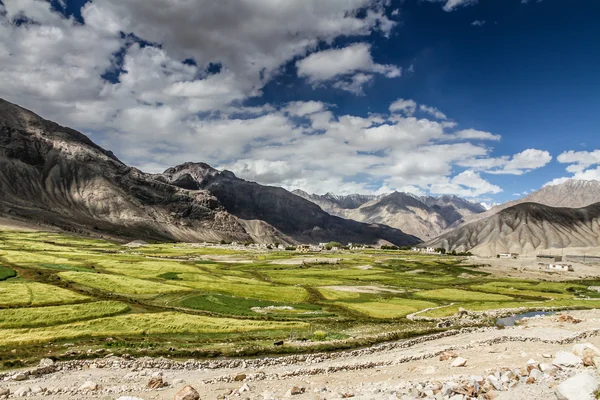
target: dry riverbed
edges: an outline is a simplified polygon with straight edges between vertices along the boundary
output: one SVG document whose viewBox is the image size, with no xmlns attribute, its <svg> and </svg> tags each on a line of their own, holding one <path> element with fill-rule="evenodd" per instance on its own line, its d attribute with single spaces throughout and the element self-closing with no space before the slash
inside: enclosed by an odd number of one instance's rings
<svg viewBox="0 0 600 400">
<path fill-rule="evenodd" d="M 3 390 L 11 393 L 3 398 L 27 397 L 33 399 L 117 399 L 123 396 L 134 396 L 140 399 L 172 399 L 186 385 L 194 386 L 202 399 L 223 399 L 228 398 L 261 399 L 293 398 L 298 400 L 351 398 L 364 399 L 403 399 L 424 398 L 466 400 L 470 386 L 479 388 L 479 398 L 520 399 L 554 399 L 560 383 L 571 377 L 588 373 L 597 384 L 600 354 L 586 353 L 596 365 L 583 366 L 591 362 L 581 354 L 579 365 L 551 365 L 561 362 L 556 360 L 564 351 L 572 355 L 574 345 L 585 343 L 600 348 L 600 310 L 566 312 L 561 314 L 572 316 L 576 321 L 556 315 L 527 319 L 520 326 L 503 329 L 488 328 L 419 338 L 408 341 L 390 343 L 348 352 L 240 360 L 225 360 L 176 362 L 168 359 L 126 359 L 110 357 L 98 360 L 65 362 L 32 370 L 10 371 L 0 375 L 0 399 Z M 152 390 L 146 387 L 153 377 L 155 383 L 162 381 L 166 387 Z M 494 380 L 500 381 L 500 386 L 494 386 Z"/>
</svg>

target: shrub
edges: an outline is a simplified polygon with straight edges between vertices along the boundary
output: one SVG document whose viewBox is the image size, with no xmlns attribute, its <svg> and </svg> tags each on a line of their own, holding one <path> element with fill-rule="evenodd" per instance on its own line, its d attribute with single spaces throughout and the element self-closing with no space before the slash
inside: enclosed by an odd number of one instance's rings
<svg viewBox="0 0 600 400">
<path fill-rule="evenodd" d="M 322 331 L 315 331 L 313 335 L 313 341 L 323 341 L 325 340 L 327 336 L 326 332 Z"/>
</svg>

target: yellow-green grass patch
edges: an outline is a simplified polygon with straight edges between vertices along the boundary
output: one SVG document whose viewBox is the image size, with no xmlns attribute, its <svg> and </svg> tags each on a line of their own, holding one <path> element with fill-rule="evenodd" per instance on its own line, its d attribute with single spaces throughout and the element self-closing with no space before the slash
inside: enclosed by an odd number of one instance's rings
<svg viewBox="0 0 600 400">
<path fill-rule="evenodd" d="M 85 303 L 69 305 L 8 309 L 0 310 L 0 328 L 19 328 L 57 325 L 71 322 L 112 316 L 123 313 L 129 310 L 129 306 L 127 304 L 114 301 L 101 301 L 99 302 Z"/>
<path fill-rule="evenodd" d="M 360 293 L 355 292 L 338 290 L 327 288 L 319 288 L 318 290 L 323 297 L 327 300 L 343 300 L 356 299 L 360 297 Z"/>
<path fill-rule="evenodd" d="M 309 324 L 302 322 L 276 322 L 212 317 L 192 315 L 175 312 L 163 312 L 159 313 L 128 314 L 112 317 L 96 319 L 89 321 L 72 323 L 42 328 L 24 329 L 0 329 L 0 346 L 12 346 L 36 344 L 57 340 L 70 340 L 88 337 L 131 336 L 170 334 L 241 333 L 256 331 L 283 330 L 300 330 L 309 328 Z"/>
<path fill-rule="evenodd" d="M 143 279 L 134 278 L 122 275 L 102 274 L 70 271 L 59 273 L 59 276 L 64 279 L 81 285 L 113 293 L 126 294 L 157 294 L 186 291 L 191 289 L 185 287 L 166 284 Z"/>
<path fill-rule="evenodd" d="M 481 301 L 508 301 L 513 300 L 513 298 L 505 295 L 478 292 L 449 288 L 429 290 L 418 292 L 414 294 L 417 297 L 435 300 L 454 301 L 458 302 Z"/>
<path fill-rule="evenodd" d="M 337 302 L 335 304 L 371 317 L 383 319 L 404 317 L 409 314 L 428 308 L 437 307 L 436 303 L 420 300 L 416 300 L 400 298 L 393 298 L 369 302 Z"/>
<path fill-rule="evenodd" d="M 28 306 L 60 304 L 66 304 L 80 302 L 89 298 L 74 292 L 51 285 L 35 282 L 15 281 L 9 280 L 0 283 L 0 307 Z"/>
<path fill-rule="evenodd" d="M 538 283 L 520 282 L 517 281 L 513 282 L 489 282 L 484 284 L 471 286 L 473 289 L 486 292 L 510 295 L 515 296 L 539 297 L 544 298 L 566 299 L 574 297 L 573 295 L 566 292 L 567 289 L 577 287 L 585 290 L 585 286 L 575 285 L 571 285 L 562 283 L 552 285 L 548 285 L 544 282 Z"/>
</svg>

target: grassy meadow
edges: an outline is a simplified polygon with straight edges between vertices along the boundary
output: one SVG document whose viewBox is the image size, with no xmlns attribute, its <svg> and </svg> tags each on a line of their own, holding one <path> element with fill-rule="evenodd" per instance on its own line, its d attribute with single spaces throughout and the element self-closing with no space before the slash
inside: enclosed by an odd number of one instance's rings
<svg viewBox="0 0 600 400">
<path fill-rule="evenodd" d="M 235 355 L 334 349 L 374 343 L 380 333 L 397 333 L 398 338 L 436 331 L 436 321 L 413 321 L 406 316 L 415 313 L 432 318 L 451 316 L 461 308 L 476 311 L 510 308 L 574 307 L 581 308 L 600 307 L 600 295 L 587 290 L 590 282 L 537 282 L 493 277 L 473 266 L 464 266 L 460 257 L 424 255 L 406 251 L 368 250 L 333 253 L 304 254 L 288 251 L 237 250 L 180 243 L 151 244 L 140 247 L 130 247 L 114 242 L 56 233 L 0 230 L 0 361 L 0 368 L 26 364 L 48 355 L 58 359 L 85 357 L 95 354 L 171 355 L 175 357 Z M 283 339 L 285 346 L 273 345 Z"/>
</svg>

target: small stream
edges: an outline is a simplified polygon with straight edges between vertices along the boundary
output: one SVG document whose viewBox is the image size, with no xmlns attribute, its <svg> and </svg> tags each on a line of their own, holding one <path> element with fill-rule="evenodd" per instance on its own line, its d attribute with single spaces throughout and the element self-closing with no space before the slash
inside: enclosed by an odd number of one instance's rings
<svg viewBox="0 0 600 400">
<path fill-rule="evenodd" d="M 496 319 L 496 326 L 514 326 L 516 321 L 518 321 L 522 319 L 527 318 L 538 316 L 551 315 L 555 312 L 549 312 L 536 311 L 524 313 L 502 318 Z"/>
</svg>

